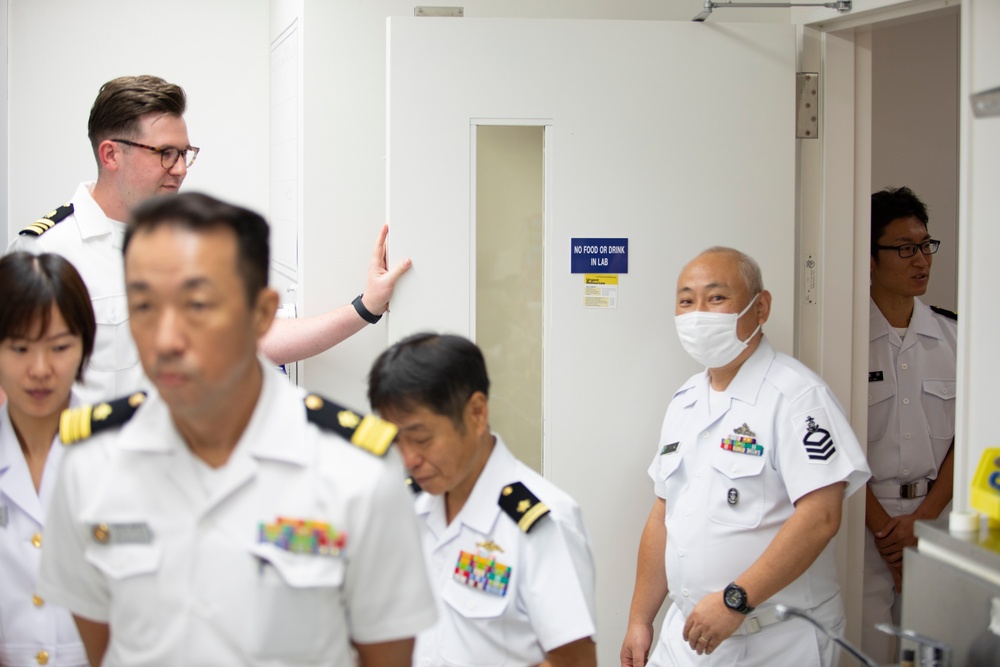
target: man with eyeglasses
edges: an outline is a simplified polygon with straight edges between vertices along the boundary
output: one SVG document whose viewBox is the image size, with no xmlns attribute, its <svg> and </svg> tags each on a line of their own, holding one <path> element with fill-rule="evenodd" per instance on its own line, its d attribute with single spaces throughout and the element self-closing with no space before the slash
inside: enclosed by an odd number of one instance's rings
<svg viewBox="0 0 1000 667">
<path fill-rule="evenodd" d="M 868 460 L 873 474 L 867 489 L 865 567 L 862 649 L 879 663 L 895 662 L 895 639 L 873 628 L 876 623 L 899 624 L 903 581 L 903 548 L 917 544 L 913 529 L 914 521 L 935 519 L 951 504 L 955 415 L 957 316 L 952 312 L 923 304 L 918 297 L 926 293 L 933 256 L 941 244 L 929 236 L 927 206 L 907 187 L 879 190 L 871 196 L 871 253 L 868 444 Z"/>
<path fill-rule="evenodd" d="M 98 168 L 97 182 L 82 183 L 69 202 L 24 228 L 8 247 L 8 252 L 23 250 L 35 253 L 52 252 L 68 258 L 83 276 L 92 297 L 98 328 L 94 351 L 77 394 L 87 403 L 107 400 L 130 393 L 144 384 L 140 362 L 129 331 L 121 248 L 129 212 L 139 203 L 159 194 L 177 193 L 200 150 L 190 144 L 185 120 L 186 96 L 182 88 L 157 77 L 145 75 L 115 78 L 102 86 L 91 110 L 88 131 Z M 314 317 L 277 321 L 261 342 L 262 352 L 275 364 L 290 363 L 322 352 L 378 320 L 387 309 L 396 281 L 411 265 L 407 259 L 388 271 L 385 260 L 387 226 L 383 226 L 376 242 L 363 294 L 352 303 Z"/>
</svg>

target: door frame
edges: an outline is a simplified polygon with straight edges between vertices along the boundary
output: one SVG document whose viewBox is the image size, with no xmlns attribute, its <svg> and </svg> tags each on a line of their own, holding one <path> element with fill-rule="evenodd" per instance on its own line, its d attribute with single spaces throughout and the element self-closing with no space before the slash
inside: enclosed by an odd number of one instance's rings
<svg viewBox="0 0 1000 667">
<path fill-rule="evenodd" d="M 867 434 L 867 383 L 869 327 L 870 203 L 872 146 L 872 68 L 871 51 L 872 27 L 879 23 L 912 17 L 962 4 L 960 0 L 925 0 L 917 2 L 886 6 L 832 18 L 808 20 L 812 11 L 793 14 L 793 18 L 807 16 L 799 25 L 799 71 L 820 72 L 820 129 L 818 141 L 801 140 L 799 147 L 799 201 L 796 338 L 796 355 L 823 377 L 846 408 L 855 434 Z M 863 580 L 865 531 L 865 496 L 859 492 L 847 500 L 837 547 L 837 560 L 848 625 L 844 636 L 855 645 L 860 645 Z M 810 272 L 806 264 L 810 256 L 818 263 L 817 303 L 807 304 L 802 293 Z M 960 193 L 967 181 L 960 164 Z M 859 437 L 863 449 L 867 449 L 866 439 Z"/>
</svg>

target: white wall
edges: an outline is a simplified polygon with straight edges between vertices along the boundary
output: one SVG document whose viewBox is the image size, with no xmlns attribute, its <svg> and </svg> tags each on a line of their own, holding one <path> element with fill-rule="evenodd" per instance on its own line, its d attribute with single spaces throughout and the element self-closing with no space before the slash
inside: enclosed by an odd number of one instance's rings
<svg viewBox="0 0 1000 667">
<path fill-rule="evenodd" d="M 924 302 L 954 310 L 957 306 L 959 109 L 959 14 L 956 10 L 873 28 L 871 41 L 872 77 L 872 157 L 871 176 L 873 192 L 887 186 L 908 186 L 928 205 L 930 234 L 943 242 L 939 252 L 934 255 L 932 277 Z"/>
<path fill-rule="evenodd" d="M 267 95 L 268 89 L 267 0 L 176 0 L 166 3 L 155 0 L 8 0 L 9 84 L 8 164 L 12 165 L 8 183 L 10 221 L 8 235 L 16 234 L 23 226 L 68 200 L 80 181 L 96 179 L 96 166 L 87 135 L 87 121 L 92 103 L 103 83 L 121 75 L 154 74 L 184 87 L 188 95 L 187 121 L 191 142 L 202 150 L 186 181 L 185 189 L 204 191 L 263 212 L 267 205 Z"/>
<path fill-rule="evenodd" d="M 385 199 L 386 17 L 413 15 L 414 3 L 397 0 L 304 0 L 304 123 L 309 142 L 304 148 L 304 217 L 308 239 L 302 259 L 304 314 L 315 314 L 349 301 L 361 291 L 370 246 L 386 215 Z M 468 17 L 576 18 L 689 20 L 702 10 L 703 0 L 580 0 L 570 3 L 558 0 L 476 0 L 462 4 Z M 302 384 L 359 407 L 367 406 L 365 383 L 370 364 L 387 342 L 386 327 L 379 325 L 357 335 L 328 352 L 305 363 Z M 788 21 L 789 10 L 747 10 L 719 10 L 711 20 L 740 21 Z M 392 262 L 392 234 L 390 229 L 389 250 Z"/>
<path fill-rule="evenodd" d="M 1000 330 L 1000 309 L 994 279 L 997 251 L 1000 246 L 1000 203 L 996 194 L 1000 176 L 1000 117 L 973 118 L 968 100 L 970 94 L 1000 87 L 1000 24 L 1000 4 L 994 0 L 967 0 L 962 9 L 963 59 L 960 110 L 962 120 L 961 167 L 965 171 L 961 185 L 959 310 L 964 314 L 959 323 L 959 390 L 957 439 L 966 444 L 965 451 L 957 450 L 955 510 L 963 510 L 968 496 L 968 486 L 983 449 L 1000 445 L 996 430 L 997 379 L 1000 375 L 1000 356 L 997 352 L 996 332 Z"/>
<path fill-rule="evenodd" d="M 7 20 L 8 0 L 0 0 L 0 128 L 7 128 L 8 103 L 8 37 Z M 8 191 L 6 187 L 8 170 L 8 132 L 0 132 L 0 154 L 5 157 L 0 163 L 0 207 L 0 241 L 4 241 L 8 238 L 7 233 L 9 224 Z"/>
</svg>

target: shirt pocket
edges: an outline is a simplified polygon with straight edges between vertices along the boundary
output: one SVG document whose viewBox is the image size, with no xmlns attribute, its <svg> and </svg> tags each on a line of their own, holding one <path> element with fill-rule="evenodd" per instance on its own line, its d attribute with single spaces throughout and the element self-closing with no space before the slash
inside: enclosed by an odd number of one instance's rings
<svg viewBox="0 0 1000 667">
<path fill-rule="evenodd" d="M 730 453 L 721 449 L 716 452 L 711 461 L 713 472 L 708 503 L 709 507 L 709 517 L 713 522 L 723 525 L 744 528 L 754 528 L 760 524 L 764 511 L 764 457 Z"/>
<path fill-rule="evenodd" d="M 454 620 L 448 629 L 439 633 L 441 656 L 448 664 L 465 665 L 469 667 L 494 667 L 504 664 L 506 657 L 503 618 L 514 592 L 512 584 L 505 596 L 499 596 L 469 587 L 450 579 L 443 587 L 442 598 L 447 614 L 453 616 Z M 441 619 L 438 623 L 446 623 L 448 619 Z"/>
<path fill-rule="evenodd" d="M 346 622 L 341 613 L 345 566 L 341 558 L 311 554 L 291 553 L 269 544 L 257 544 L 251 550 L 258 563 L 258 576 L 252 611 L 249 641 L 253 643 L 253 654 L 261 658 L 314 658 L 332 652 L 338 633 L 346 633 Z"/>
<path fill-rule="evenodd" d="M 120 544 L 92 545 L 85 550 L 84 558 L 104 575 L 108 591 L 108 599 L 117 602 L 109 605 L 109 624 L 119 629 L 114 640 L 126 651 L 147 649 L 158 642 L 162 634 L 162 629 L 155 609 L 142 602 L 159 598 L 162 594 L 160 572 L 163 554 L 159 544 Z"/>
<path fill-rule="evenodd" d="M 896 394 L 896 388 L 890 381 L 873 382 L 868 384 L 868 441 L 873 442 L 882 439 L 887 431 L 894 404 L 893 400 Z"/>
<path fill-rule="evenodd" d="M 130 332 L 127 299 L 126 295 L 115 295 L 92 300 L 96 323 L 95 348 L 89 365 L 97 371 L 112 372 L 133 368 L 138 362 L 138 354 Z"/>
<path fill-rule="evenodd" d="M 945 379 L 925 379 L 922 383 L 922 392 L 921 396 L 929 434 L 934 439 L 950 439 L 954 437 L 955 431 L 955 403 L 956 381 Z"/>
</svg>

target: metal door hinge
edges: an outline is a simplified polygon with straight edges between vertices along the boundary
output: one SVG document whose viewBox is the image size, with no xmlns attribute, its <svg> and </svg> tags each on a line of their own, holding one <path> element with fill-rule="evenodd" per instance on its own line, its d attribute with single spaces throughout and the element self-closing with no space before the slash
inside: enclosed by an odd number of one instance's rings
<svg viewBox="0 0 1000 667">
<path fill-rule="evenodd" d="M 818 98 L 819 80 L 818 73 L 812 72 L 798 72 L 796 76 L 796 138 L 814 139 L 818 138 Z"/>
</svg>

